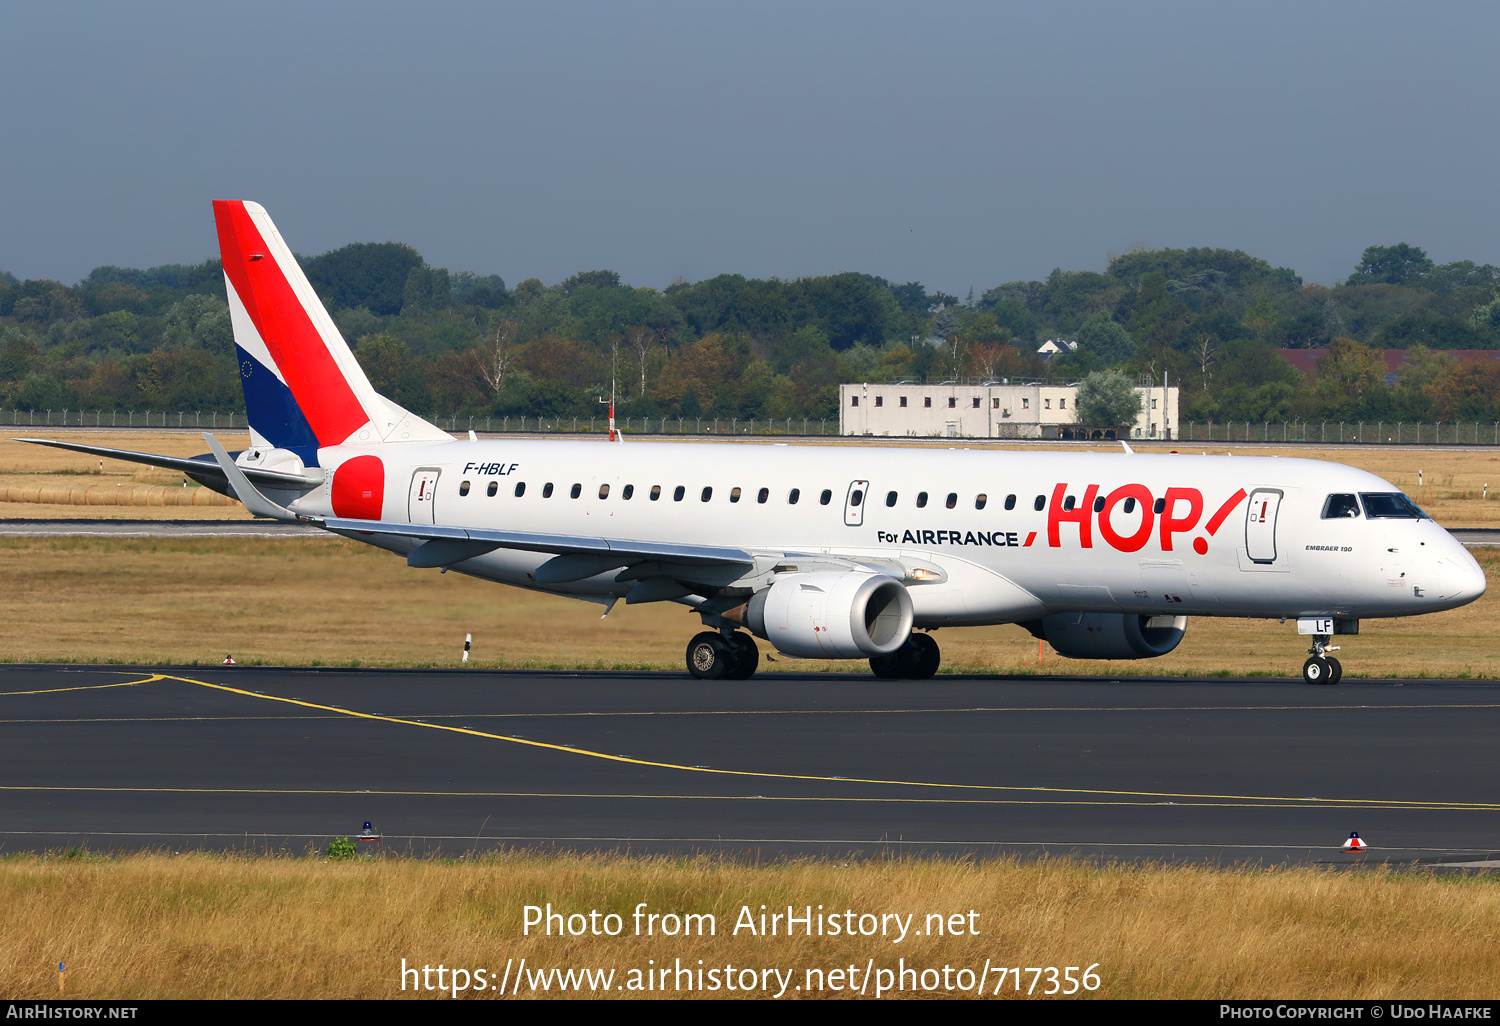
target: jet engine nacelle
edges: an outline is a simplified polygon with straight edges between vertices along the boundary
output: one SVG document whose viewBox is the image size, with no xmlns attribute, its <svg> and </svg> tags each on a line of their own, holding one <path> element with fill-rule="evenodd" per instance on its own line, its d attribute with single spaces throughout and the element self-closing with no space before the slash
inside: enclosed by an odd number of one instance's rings
<svg viewBox="0 0 1500 1026">
<path fill-rule="evenodd" d="M 1042 637 L 1061 655 L 1072 658 L 1131 659 L 1160 657 L 1173 651 L 1184 636 L 1187 620 L 1185 616 L 1149 616 L 1114 613 L 1063 613 L 1047 616 L 1041 620 Z"/>
<path fill-rule="evenodd" d="M 784 578 L 753 595 L 745 607 L 744 622 L 754 634 L 771 642 L 782 653 L 797 657 L 850 659 L 892 654 L 906 642 L 913 628 L 914 606 L 905 586 L 891 575 L 852 571 L 803 573 Z"/>
</svg>

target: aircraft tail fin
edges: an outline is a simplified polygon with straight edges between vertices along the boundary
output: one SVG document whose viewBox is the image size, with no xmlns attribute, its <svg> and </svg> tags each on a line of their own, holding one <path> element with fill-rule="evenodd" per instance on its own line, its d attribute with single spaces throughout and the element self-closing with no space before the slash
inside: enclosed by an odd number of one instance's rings
<svg viewBox="0 0 1500 1026">
<path fill-rule="evenodd" d="M 256 443 L 292 450 L 314 466 L 317 448 L 339 444 L 372 445 L 396 441 L 449 440 L 452 436 L 377 394 L 264 208 L 250 201 L 213 201 L 247 414 Z"/>
</svg>

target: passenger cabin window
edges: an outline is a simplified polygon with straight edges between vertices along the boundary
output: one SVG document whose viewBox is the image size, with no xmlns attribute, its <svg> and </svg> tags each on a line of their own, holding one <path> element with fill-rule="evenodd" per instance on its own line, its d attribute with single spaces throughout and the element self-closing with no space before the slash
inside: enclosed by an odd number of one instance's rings
<svg viewBox="0 0 1500 1026">
<path fill-rule="evenodd" d="M 598 496 L 601 500 L 608 498 L 610 491 L 610 485 L 607 483 L 600 485 Z"/>
<path fill-rule="evenodd" d="M 581 493 L 581 483 L 574 483 L 570 490 L 570 497 L 576 499 L 580 497 Z"/>
<path fill-rule="evenodd" d="M 1371 519 L 1431 519 L 1410 499 L 1402 493 L 1359 493 L 1364 506 L 1365 516 Z"/>
<path fill-rule="evenodd" d="M 711 486 L 709 487 L 703 487 L 701 494 L 701 501 L 705 503 L 709 502 L 711 499 L 713 490 Z"/>
<path fill-rule="evenodd" d="M 623 489 L 621 498 L 624 500 L 630 500 L 633 496 L 633 490 L 634 492 L 633 484 L 626 484 Z"/>
<path fill-rule="evenodd" d="M 650 491 L 649 495 L 650 501 L 658 501 L 661 495 L 662 490 L 660 485 L 653 485 Z"/>
<path fill-rule="evenodd" d="M 984 509 L 987 503 L 987 494 L 981 493 L 976 496 L 975 507 L 978 511 Z"/>
<path fill-rule="evenodd" d="M 730 497 L 731 503 L 739 503 L 742 493 L 740 487 L 736 487 L 731 490 Z"/>
<path fill-rule="evenodd" d="M 1034 509 L 1037 511 L 1042 511 L 1045 507 L 1045 495 L 1037 495 L 1034 501 Z"/>
<path fill-rule="evenodd" d="M 763 504 L 767 502 L 769 497 L 769 488 L 762 487 L 759 491 L 757 497 L 757 502 Z"/>
<path fill-rule="evenodd" d="M 863 490 L 859 489 L 855 489 L 850 496 L 850 507 L 858 507 L 861 503 L 864 495 Z"/>
<path fill-rule="evenodd" d="M 470 483 L 467 479 L 460 483 L 459 492 L 460 496 L 468 496 L 470 489 Z"/>
<path fill-rule="evenodd" d="M 674 489 L 673 498 L 674 501 L 682 501 L 685 495 L 685 487 L 680 485 Z"/>
<path fill-rule="evenodd" d="M 824 489 L 820 495 L 820 504 L 825 506 L 830 503 L 832 496 L 832 492 L 828 489 Z"/>
<path fill-rule="evenodd" d="M 1075 505 L 1075 497 L 1072 495 L 1068 495 L 1064 498 L 1063 507 L 1063 511 L 1072 511 Z"/>
<path fill-rule="evenodd" d="M 797 504 L 800 497 L 800 489 L 794 488 L 790 490 L 788 497 L 788 504 Z"/>
<path fill-rule="evenodd" d="M 515 497 L 521 497 L 525 495 L 526 484 L 523 482 L 518 482 L 515 487 L 514 493 Z"/>
<path fill-rule="evenodd" d="M 1165 499 L 1163 497 L 1156 499 L 1153 505 L 1153 511 L 1156 515 L 1160 515 L 1165 510 Z"/>
<path fill-rule="evenodd" d="M 1016 497 L 1013 493 L 1006 496 L 1004 507 L 1007 510 L 1014 510 L 1016 503 Z"/>
<path fill-rule="evenodd" d="M 1106 501 L 1104 496 L 1097 496 L 1094 503 L 1093 510 L 1096 513 L 1100 513 L 1103 511 Z"/>
<path fill-rule="evenodd" d="M 553 493 L 553 483 L 549 482 L 544 485 L 542 494 L 544 498 L 550 498 Z"/>
<path fill-rule="evenodd" d="M 496 496 L 498 489 L 498 481 L 492 481 L 488 483 L 487 492 L 487 496 L 492 497 Z"/>
<path fill-rule="evenodd" d="M 946 508 L 951 509 L 956 508 L 957 498 L 957 493 L 949 493 L 946 499 Z"/>
<path fill-rule="evenodd" d="M 1127 497 L 1124 501 L 1123 506 L 1124 512 L 1127 514 L 1133 513 L 1136 505 L 1136 501 L 1134 497 Z"/>
<path fill-rule="evenodd" d="M 925 508 L 928 501 L 928 495 L 925 491 L 919 493 L 916 500 L 916 504 L 917 508 Z"/>
<path fill-rule="evenodd" d="M 1322 513 L 1322 519 L 1326 520 L 1330 519 L 1357 518 L 1362 514 L 1356 496 L 1352 494 L 1331 494 L 1327 497 Z"/>
<path fill-rule="evenodd" d="M 898 496 L 896 491 L 888 491 L 885 502 L 887 507 L 894 507 L 897 502 Z"/>
</svg>

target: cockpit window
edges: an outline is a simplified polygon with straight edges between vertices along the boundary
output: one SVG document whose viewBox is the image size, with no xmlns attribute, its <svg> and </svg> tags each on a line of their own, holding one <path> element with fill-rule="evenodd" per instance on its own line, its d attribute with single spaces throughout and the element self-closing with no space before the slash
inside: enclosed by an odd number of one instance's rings
<svg viewBox="0 0 1500 1026">
<path fill-rule="evenodd" d="M 1431 519 L 1415 503 L 1402 493 L 1360 493 L 1360 498 L 1363 502 L 1366 517 L 1372 519 Z"/>
<path fill-rule="evenodd" d="M 1360 509 L 1358 501 L 1354 494 L 1331 494 L 1326 499 L 1321 518 L 1325 520 L 1331 519 L 1356 518 L 1360 516 Z"/>
</svg>

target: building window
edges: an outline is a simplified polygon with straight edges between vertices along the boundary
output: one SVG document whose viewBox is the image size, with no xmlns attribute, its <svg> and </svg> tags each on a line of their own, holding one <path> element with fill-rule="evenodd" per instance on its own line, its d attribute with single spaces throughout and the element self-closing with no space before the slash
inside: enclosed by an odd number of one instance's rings
<svg viewBox="0 0 1500 1026">
<path fill-rule="evenodd" d="M 992 398 L 992 409 L 1000 409 L 1000 400 L 997 398 Z"/>
<path fill-rule="evenodd" d="M 1059 398 L 1059 409 L 1066 409 L 1066 398 Z"/>
<path fill-rule="evenodd" d="M 874 405 L 878 408 L 883 406 L 883 396 L 877 395 L 875 399 Z"/>
<path fill-rule="evenodd" d="M 930 396 L 928 397 L 924 397 L 924 408 L 931 408 L 932 404 L 932 400 Z"/>
<path fill-rule="evenodd" d="M 1051 402 L 1050 398 L 1046 398 L 1048 399 L 1044 399 L 1044 409 L 1051 409 Z"/>
<path fill-rule="evenodd" d="M 1158 400 L 1154 398 L 1151 400 L 1151 404 L 1150 408 L 1154 411 L 1157 407 Z"/>
<path fill-rule="evenodd" d="M 980 408 L 981 404 L 981 401 L 980 397 L 974 397 L 972 400 L 972 407 L 976 409 Z"/>
<path fill-rule="evenodd" d="M 902 409 L 907 407 L 907 397 L 902 395 L 899 399 L 899 405 Z"/>
<path fill-rule="evenodd" d="M 1022 409 L 1029 409 L 1029 398 L 1022 398 Z"/>
<path fill-rule="evenodd" d="M 956 408 L 956 397 L 949 396 L 948 401 L 948 408 Z"/>
<path fill-rule="evenodd" d="M 855 396 L 851 396 L 851 407 L 859 407 L 859 396 Z"/>
</svg>

